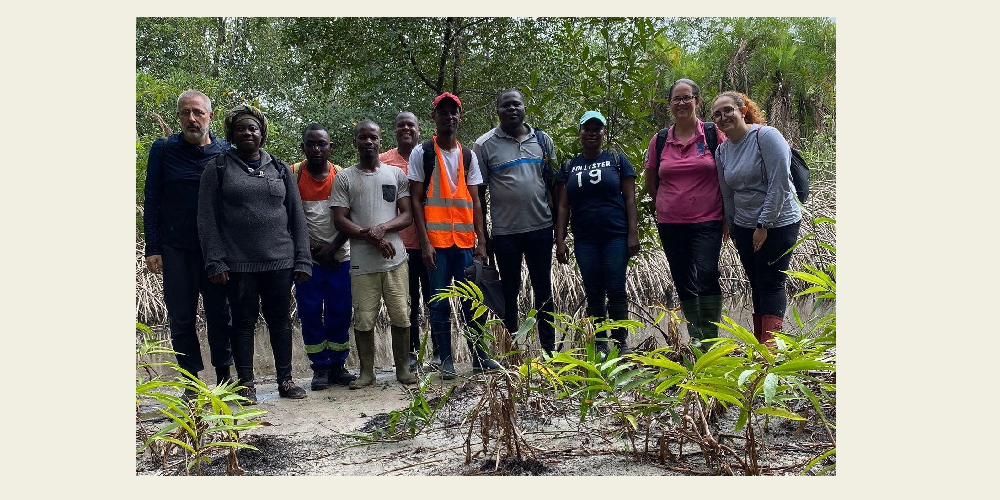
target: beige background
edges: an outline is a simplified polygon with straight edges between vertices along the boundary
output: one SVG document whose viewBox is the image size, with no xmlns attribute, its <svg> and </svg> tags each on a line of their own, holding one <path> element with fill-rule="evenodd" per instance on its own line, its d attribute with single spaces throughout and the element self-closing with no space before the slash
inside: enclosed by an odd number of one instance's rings
<svg viewBox="0 0 1000 500">
<path fill-rule="evenodd" d="M 976 52 L 995 45 L 995 14 L 952 1 L 924 14 L 869 2 L 711 2 L 705 6 L 625 1 L 588 9 L 563 1 L 553 4 L 515 4 L 531 12 L 448 5 L 448 14 L 478 15 L 822 15 L 838 15 L 838 89 L 840 219 L 838 244 L 845 292 L 838 307 L 844 332 L 841 345 L 840 466 L 835 479 L 748 479 L 769 498 L 808 488 L 807 498 L 840 498 L 851 494 L 963 498 L 986 485 L 996 439 L 978 430 L 993 408 L 977 401 L 978 387 L 995 398 L 994 377 L 967 359 L 978 352 L 997 353 L 979 341 L 997 333 L 987 316 L 995 293 L 984 293 L 997 274 L 981 265 L 995 238 L 987 221 L 976 223 L 977 214 L 994 214 L 995 161 L 980 152 L 998 108 L 992 73 L 978 74 L 996 59 Z M 127 395 L 133 367 L 129 316 L 134 316 L 132 177 L 134 129 L 134 15 L 247 15 L 428 14 L 422 5 L 392 1 L 399 11 L 363 3 L 341 9 L 330 3 L 209 5 L 151 4 L 138 10 L 123 3 L 93 2 L 65 8 L 60 2 L 27 4 L 5 17 L 3 36 L 7 99 L 2 127 L 9 173 L 3 198 L 6 268 L 3 307 L 7 342 L 5 434 L 7 471 L 11 491 L 82 493 L 88 491 L 155 498 L 171 494 L 163 479 L 134 479 L 132 405 Z M 578 492 L 580 484 L 567 478 L 519 479 L 422 478 L 406 481 L 378 478 L 313 478 L 310 482 L 273 478 L 253 481 L 255 495 L 285 488 L 340 492 L 378 484 L 378 491 L 437 488 L 447 480 L 454 496 L 468 493 L 453 481 L 549 491 L 566 488 Z M 735 479 L 689 478 L 665 482 L 656 478 L 630 478 L 627 483 L 611 480 L 586 481 L 587 492 L 659 495 L 723 488 L 718 494 L 738 496 Z M 224 494 L 220 480 L 200 480 L 198 485 Z M 962 213 L 948 214 L 946 208 L 958 205 Z"/>
</svg>

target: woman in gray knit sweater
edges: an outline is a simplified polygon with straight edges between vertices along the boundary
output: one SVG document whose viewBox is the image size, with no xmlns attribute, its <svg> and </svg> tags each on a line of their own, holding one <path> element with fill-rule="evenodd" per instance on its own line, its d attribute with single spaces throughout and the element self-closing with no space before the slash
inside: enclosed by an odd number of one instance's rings
<svg viewBox="0 0 1000 500">
<path fill-rule="evenodd" d="M 208 166 L 202 176 L 199 193 L 198 228 L 208 276 L 212 282 L 226 284 L 232 313 L 232 342 L 234 362 L 240 383 L 246 388 L 239 392 L 254 405 L 256 398 L 253 369 L 254 334 L 258 313 L 262 312 L 269 331 L 275 365 L 279 396 L 297 399 L 306 397 L 306 392 L 292 381 L 292 336 L 290 306 L 292 281 L 301 282 L 310 278 L 312 264 L 309 249 L 307 228 L 299 194 L 287 165 L 261 149 L 267 137 L 267 121 L 262 112 L 252 106 L 244 105 L 229 112 L 225 118 L 226 140 L 233 147 Z"/>
<path fill-rule="evenodd" d="M 790 178 L 790 147 L 777 129 L 764 125 L 759 106 L 742 93 L 729 91 L 719 95 L 712 105 L 712 119 L 729 139 L 718 146 L 715 157 L 723 200 L 725 217 L 730 229 L 730 233 L 751 286 L 753 309 L 754 334 L 759 343 L 773 344 L 773 332 L 780 332 L 787 303 L 784 272 L 789 268 L 791 255 L 788 251 L 796 241 L 802 215 Z"/>
</svg>

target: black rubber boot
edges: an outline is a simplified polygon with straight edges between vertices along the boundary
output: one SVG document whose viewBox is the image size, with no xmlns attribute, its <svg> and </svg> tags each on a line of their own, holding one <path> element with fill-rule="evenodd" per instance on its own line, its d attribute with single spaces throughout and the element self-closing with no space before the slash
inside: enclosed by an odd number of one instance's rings
<svg viewBox="0 0 1000 500">
<path fill-rule="evenodd" d="M 628 330 L 624 328 L 617 328 L 612 330 L 611 336 L 617 344 L 619 355 L 631 354 L 634 351 L 630 348 L 627 343 L 627 338 Z"/>
<path fill-rule="evenodd" d="M 502 368 L 495 360 L 491 359 L 490 355 L 477 343 L 467 338 L 468 347 L 472 356 L 472 371 L 474 374 L 499 370 Z"/>
<path fill-rule="evenodd" d="M 432 334 L 435 345 L 439 347 L 441 362 L 439 371 L 443 380 L 450 380 L 456 378 L 456 374 L 453 361 L 451 339 L 450 323 L 441 323 L 432 325 Z"/>
</svg>

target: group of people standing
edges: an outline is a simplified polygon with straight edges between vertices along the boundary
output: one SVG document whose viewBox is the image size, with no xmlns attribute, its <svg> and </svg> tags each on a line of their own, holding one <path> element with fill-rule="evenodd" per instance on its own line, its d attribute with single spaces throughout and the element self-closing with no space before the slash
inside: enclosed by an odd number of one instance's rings
<svg viewBox="0 0 1000 500">
<path fill-rule="evenodd" d="M 524 95 L 514 88 L 501 91 L 496 103 L 499 124 L 467 147 L 457 140 L 463 102 L 448 91 L 434 98 L 431 114 L 436 133 L 421 143 L 417 116 L 404 110 L 394 120 L 396 147 L 382 153 L 382 129 L 373 120 L 363 120 L 353 128 L 359 163 L 346 169 L 330 162 L 331 140 L 326 127 L 313 123 L 302 132 L 302 161 L 289 165 L 263 151 L 268 133 L 267 117 L 253 106 L 241 105 L 224 116 L 225 142 L 208 132 L 214 115 L 209 98 L 195 89 L 182 93 L 177 102 L 180 133 L 155 141 L 150 151 L 145 192 L 146 265 L 151 272 L 162 274 L 172 342 L 181 367 L 196 376 L 204 367 L 194 326 L 199 295 L 203 298 L 212 363 L 219 383 L 231 379 L 233 364 L 245 398 L 257 402 L 253 368 L 254 332 L 258 314 L 262 313 L 269 331 L 279 396 L 296 399 L 307 395 L 292 379 L 292 333 L 289 307 L 293 285 L 315 392 L 336 384 L 356 389 L 374 384 L 375 321 L 383 304 L 388 314 L 397 381 L 414 385 L 422 304 L 429 317 L 434 366 L 445 379 L 455 378 L 450 303 L 430 296 L 465 278 L 465 271 L 476 259 L 496 262 L 506 305 L 502 322 L 511 333 L 520 327 L 517 304 L 524 264 L 535 296 L 540 346 L 548 355 L 556 352 L 551 285 L 553 243 L 558 263 L 569 264 L 567 233 L 572 228 L 574 254 L 583 280 L 589 316 L 625 320 L 629 312 L 625 281 L 628 259 L 639 251 L 634 167 L 624 155 L 604 149 L 607 121 L 599 111 L 586 111 L 579 121 L 582 153 L 558 166 L 551 137 L 525 123 Z M 724 239 L 732 236 L 753 289 L 755 337 L 765 343 L 780 329 L 785 306 L 784 275 L 801 216 L 788 181 L 790 149 L 776 129 L 763 126 L 758 108 L 744 95 L 728 91 L 715 99 L 712 125 L 695 117 L 701 98 L 697 84 L 685 78 L 670 87 L 670 106 L 676 124 L 651 139 L 646 160 L 646 187 L 656 203 L 658 230 L 694 344 L 705 350 L 705 340 L 716 337 L 722 306 L 718 261 Z M 461 302 L 474 373 L 500 369 L 484 341 L 482 319 L 474 319 L 470 302 Z M 624 328 L 596 341 L 600 352 L 630 353 Z M 345 369 L 352 325 L 360 367 L 359 377 Z"/>
</svg>

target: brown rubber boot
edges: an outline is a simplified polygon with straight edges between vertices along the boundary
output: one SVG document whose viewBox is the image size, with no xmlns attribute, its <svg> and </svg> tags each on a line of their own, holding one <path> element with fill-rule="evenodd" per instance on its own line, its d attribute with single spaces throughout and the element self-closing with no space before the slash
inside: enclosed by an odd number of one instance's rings
<svg viewBox="0 0 1000 500">
<path fill-rule="evenodd" d="M 761 338 L 762 328 L 762 315 L 757 313 L 752 313 L 753 323 L 753 331 L 755 339 L 759 342 L 762 342 Z"/>
<path fill-rule="evenodd" d="M 396 377 L 399 382 L 404 384 L 411 385 L 417 383 L 417 378 L 411 372 L 409 368 L 409 350 L 410 334 L 409 327 L 399 327 L 391 325 L 391 343 L 395 366 Z"/>
<path fill-rule="evenodd" d="M 775 345 L 773 332 L 779 332 L 782 330 L 783 318 L 771 315 L 763 315 L 761 322 L 761 332 L 760 339 L 762 344 L 766 344 L 773 352 Z"/>
<path fill-rule="evenodd" d="M 375 380 L 374 367 L 375 352 L 374 331 L 355 331 L 355 336 L 360 367 L 360 378 L 349 383 L 349 389 L 357 389 L 374 384 Z"/>
</svg>

